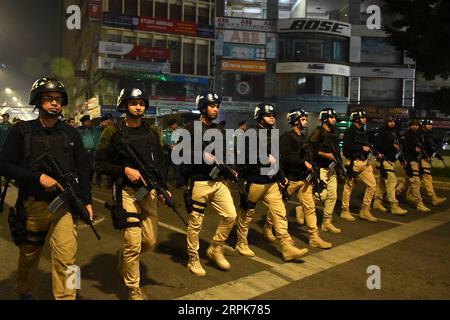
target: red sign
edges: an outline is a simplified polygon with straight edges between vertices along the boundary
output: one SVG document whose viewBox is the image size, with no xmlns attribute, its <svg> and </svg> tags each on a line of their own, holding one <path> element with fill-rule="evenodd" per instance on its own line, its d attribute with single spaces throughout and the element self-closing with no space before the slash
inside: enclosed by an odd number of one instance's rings
<svg viewBox="0 0 450 320">
<path fill-rule="evenodd" d="M 100 21 L 102 16 L 102 7 L 101 0 L 89 0 L 88 7 L 88 16 L 90 21 Z"/>
<path fill-rule="evenodd" d="M 171 19 L 163 19 L 151 17 L 147 17 L 141 16 L 139 19 L 139 24 L 138 29 L 145 31 L 151 31 L 164 33 L 185 34 L 183 35 L 197 36 L 197 24 L 195 23 L 183 22 Z"/>
<path fill-rule="evenodd" d="M 148 47 L 143 46 L 135 45 L 131 52 L 126 56 L 133 57 L 141 57 L 150 59 L 154 59 L 169 60 L 170 58 L 170 49 L 166 48 L 162 48 Z"/>
</svg>

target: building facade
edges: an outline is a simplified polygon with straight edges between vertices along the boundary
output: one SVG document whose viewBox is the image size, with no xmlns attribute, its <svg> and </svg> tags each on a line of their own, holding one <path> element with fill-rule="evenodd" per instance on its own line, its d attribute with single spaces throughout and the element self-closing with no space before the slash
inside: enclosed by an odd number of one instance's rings
<svg viewBox="0 0 450 320">
<path fill-rule="evenodd" d="M 115 105 L 120 89 L 127 85 L 137 85 L 145 88 L 149 94 L 150 104 L 146 116 L 151 117 L 195 108 L 195 94 L 210 87 L 213 79 L 212 63 L 214 43 L 213 27 L 215 4 L 213 0 L 199 1 L 145 0 L 89 0 L 82 3 L 83 23 L 81 31 L 75 36 L 64 38 L 67 48 L 66 52 L 74 62 L 76 70 L 75 114 L 80 115 L 88 113 L 95 117 L 110 113 L 116 116 Z M 71 50 L 76 53 L 67 53 Z"/>
</svg>

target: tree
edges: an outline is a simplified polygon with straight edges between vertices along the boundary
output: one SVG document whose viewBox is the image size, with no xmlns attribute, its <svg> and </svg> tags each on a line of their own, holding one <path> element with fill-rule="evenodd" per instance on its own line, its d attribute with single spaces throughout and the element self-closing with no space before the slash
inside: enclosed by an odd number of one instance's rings
<svg viewBox="0 0 450 320">
<path fill-rule="evenodd" d="M 450 50 L 450 1 L 446 0 L 384 0 L 385 5 L 382 9 L 388 11 L 394 18 L 391 23 L 384 27 L 384 31 L 389 35 L 387 41 L 399 50 L 406 50 L 409 57 L 413 58 L 416 62 L 416 70 L 424 74 L 425 79 L 429 80 L 434 79 L 437 75 L 447 80 L 450 75 L 450 60 L 449 56 Z"/>
</svg>

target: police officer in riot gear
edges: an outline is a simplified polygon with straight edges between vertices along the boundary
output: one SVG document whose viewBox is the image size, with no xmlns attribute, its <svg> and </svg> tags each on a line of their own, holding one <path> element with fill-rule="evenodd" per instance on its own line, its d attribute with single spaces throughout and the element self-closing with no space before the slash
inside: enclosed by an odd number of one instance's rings
<svg viewBox="0 0 450 320">
<path fill-rule="evenodd" d="M 400 207 L 396 198 L 396 192 L 397 180 L 394 168 L 395 163 L 401 155 L 401 147 L 395 131 L 395 118 L 391 115 L 387 115 L 385 118 L 385 125 L 378 129 L 375 136 L 374 141 L 376 148 L 384 156 L 380 161 L 376 161 L 374 168 L 375 176 L 377 183 L 377 188 L 374 199 L 373 205 L 373 209 L 385 212 L 389 211 L 382 205 L 382 200 L 385 193 L 390 206 L 390 212 L 395 215 L 404 215 L 408 212 Z"/>
<path fill-rule="evenodd" d="M 51 252 L 53 294 L 55 299 L 76 299 L 76 288 L 66 286 L 70 267 L 75 264 L 75 256 L 77 251 L 76 226 L 78 219 L 66 208 L 52 215 L 47 206 L 62 192 L 62 187 L 54 178 L 58 175 L 46 161 L 47 157 L 52 157 L 67 175 L 71 174 L 78 178 L 79 195 L 89 214 L 91 220 L 93 216 L 88 166 L 84 159 L 83 143 L 77 131 L 59 120 L 63 107 L 68 104 L 68 95 L 62 82 L 50 77 L 39 78 L 33 85 L 30 94 L 30 105 L 34 105 L 39 111 L 37 120 L 23 121 L 13 127 L 3 147 L 0 157 L 0 174 L 16 180 L 19 186 L 18 197 L 15 208 L 10 211 L 9 220 L 14 241 L 19 246 L 18 281 L 17 291 L 22 299 L 30 299 L 36 278 L 39 262 L 46 236 L 49 235 Z"/>
<path fill-rule="evenodd" d="M 335 165 L 336 157 L 340 157 L 340 152 L 338 138 L 334 130 L 337 119 L 337 112 L 332 108 L 323 108 L 318 115 L 322 125 L 315 128 L 310 137 L 310 141 L 318 167 L 320 168 L 320 178 L 326 185 L 326 187 L 321 194 L 321 198 L 324 203 L 324 211 L 323 220 L 321 228 L 322 231 L 328 231 L 336 234 L 341 233 L 341 229 L 334 226 L 332 222 L 332 216 L 337 199 L 337 173 L 338 169 Z M 334 168 L 329 168 L 334 165 Z M 334 154 L 338 152 L 339 154 Z"/>
<path fill-rule="evenodd" d="M 367 120 L 365 111 L 361 109 L 351 113 L 351 120 L 354 124 L 344 132 L 343 143 L 343 152 L 346 159 L 345 163 L 347 168 L 347 171 L 351 177 L 344 185 L 342 200 L 342 207 L 341 218 L 350 221 L 356 220 L 350 213 L 350 196 L 356 180 L 360 180 L 366 184 L 366 190 L 363 199 L 362 207 L 359 213 L 359 218 L 372 222 L 379 220 L 370 213 L 371 205 L 376 189 L 376 181 L 373 172 L 372 167 L 368 162 L 369 155 L 374 152 L 372 144 L 369 141 L 365 128 Z"/>
<path fill-rule="evenodd" d="M 236 251 L 242 255 L 247 256 L 255 256 L 255 253 L 249 248 L 247 238 L 250 224 L 253 219 L 257 202 L 262 200 L 269 209 L 269 227 L 272 222 L 275 230 L 276 236 L 280 243 L 282 256 L 285 261 L 289 261 L 299 259 L 309 251 L 306 248 L 300 249 L 296 247 L 288 231 L 288 224 L 286 216 L 286 209 L 283 201 L 281 188 L 286 188 L 289 182 L 284 176 L 281 171 L 276 169 L 280 167 L 279 161 L 276 154 L 271 154 L 272 150 L 271 141 L 272 130 L 276 120 L 276 115 L 274 106 L 268 103 L 262 103 L 256 106 L 254 114 L 254 118 L 258 123 L 257 128 L 248 129 L 246 133 L 252 130 L 256 131 L 255 136 L 258 140 L 258 149 L 266 147 L 268 159 L 258 159 L 257 164 L 250 164 L 249 159 L 250 152 L 256 152 L 256 150 L 250 150 L 249 145 L 246 145 L 246 164 L 241 167 L 241 173 L 247 184 L 248 198 L 242 197 L 240 215 L 237 224 L 237 240 Z M 267 145 L 261 147 L 260 130 L 266 130 L 267 136 Z"/>
<path fill-rule="evenodd" d="M 124 245 L 117 251 L 118 271 L 128 289 L 130 300 L 144 300 L 148 298 L 140 287 L 140 277 L 139 262 L 141 253 L 153 248 L 157 245 L 158 231 L 158 198 L 162 201 L 161 196 L 153 189 L 141 199 L 137 198 L 137 191 L 148 183 L 137 168 L 137 164 L 124 152 L 125 144 L 132 148 L 145 165 L 154 168 L 156 172 L 161 172 L 162 158 L 163 153 L 158 130 L 147 125 L 142 119 L 149 104 L 148 98 L 143 88 L 133 87 L 127 87 L 122 89 L 117 101 L 117 110 L 125 114 L 124 119 L 117 123 L 109 125 L 103 132 L 96 153 L 97 169 L 110 176 L 114 182 L 113 195 L 114 204 L 110 206 L 112 220 L 115 228 L 121 230 L 124 241 Z M 166 190 L 167 188 L 160 175 L 159 179 Z"/>
<path fill-rule="evenodd" d="M 433 186 L 433 181 L 431 173 L 431 166 L 432 158 L 436 156 L 439 151 L 433 137 L 433 121 L 430 119 L 422 119 L 420 123 L 420 139 L 422 143 L 423 150 L 420 162 L 421 170 L 421 180 L 425 190 L 426 195 L 430 197 L 433 206 L 438 206 L 445 202 L 448 199 L 445 197 L 441 197 L 437 196 Z"/>
<path fill-rule="evenodd" d="M 420 141 L 420 132 L 419 130 L 420 124 L 418 119 L 412 119 L 409 123 L 409 128 L 405 133 L 401 139 L 401 143 L 404 151 L 407 164 L 406 165 L 406 172 L 408 176 L 406 185 L 404 186 L 407 190 L 405 198 L 408 203 L 416 208 L 420 212 L 426 213 L 432 211 L 424 205 L 420 190 L 421 184 L 419 172 L 420 170 L 420 162 L 423 147 Z"/>
<path fill-rule="evenodd" d="M 280 138 L 280 150 L 283 170 L 289 180 L 288 195 L 296 194 L 300 204 L 301 210 L 307 225 L 310 236 L 309 246 L 325 249 L 331 248 L 332 244 L 321 239 L 317 225 L 317 219 L 315 205 L 313 195 L 314 194 L 312 180 L 307 181 L 310 173 L 316 165 L 313 161 L 313 155 L 306 137 L 303 131 L 307 129 L 308 125 L 308 114 L 301 108 L 288 112 L 287 120 L 293 129 L 285 134 Z"/>
<path fill-rule="evenodd" d="M 200 150 L 196 150 L 194 140 L 196 130 L 203 136 L 219 130 L 224 137 L 223 127 L 212 122 L 219 116 L 221 99 L 215 92 L 207 91 L 199 94 L 196 99 L 196 105 L 201 114 L 200 121 L 195 121 L 187 124 L 185 128 L 190 134 L 191 162 L 183 165 L 183 174 L 190 187 L 185 192 L 186 208 L 189 214 L 187 233 L 187 247 L 189 259 L 187 269 L 196 276 L 205 276 L 206 272 L 200 262 L 198 251 L 199 247 L 199 234 L 202 228 L 203 221 L 206 208 L 209 202 L 220 216 L 220 220 L 211 244 L 207 250 L 207 255 L 221 270 L 229 270 L 231 265 L 224 255 L 224 245 L 233 227 L 236 217 L 236 212 L 229 186 L 226 182 L 227 176 L 222 172 L 214 174 L 217 163 L 224 163 L 223 159 L 219 159 L 217 154 L 218 150 L 206 152 L 207 143 L 202 143 Z M 194 160 L 196 154 L 201 154 L 201 163 L 197 164 Z M 223 145 L 224 151 L 227 146 Z"/>
</svg>

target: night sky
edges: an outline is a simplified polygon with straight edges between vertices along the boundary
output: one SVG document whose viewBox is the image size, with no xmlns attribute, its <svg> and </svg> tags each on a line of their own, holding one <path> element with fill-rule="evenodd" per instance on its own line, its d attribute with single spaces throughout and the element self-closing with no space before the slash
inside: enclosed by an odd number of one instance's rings
<svg viewBox="0 0 450 320">
<path fill-rule="evenodd" d="M 62 4 L 62 0 L 0 0 L 0 67 L 3 63 L 7 68 L 0 68 L 0 101 L 4 96 L 4 89 L 7 87 L 11 88 L 24 105 L 28 104 L 29 91 L 33 82 L 38 78 L 50 73 L 52 60 L 58 56 L 59 52 L 59 19 L 63 18 L 58 13 L 58 6 Z"/>
</svg>

